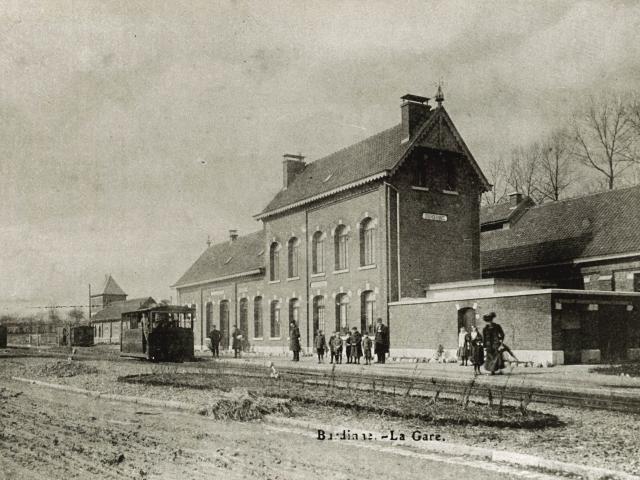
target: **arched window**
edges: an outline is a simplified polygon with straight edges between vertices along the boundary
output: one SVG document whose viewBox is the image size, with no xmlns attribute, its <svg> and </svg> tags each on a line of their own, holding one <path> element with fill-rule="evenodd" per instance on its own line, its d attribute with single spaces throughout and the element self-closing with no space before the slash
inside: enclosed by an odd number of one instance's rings
<svg viewBox="0 0 640 480">
<path fill-rule="evenodd" d="M 298 299 L 294 298 L 289 300 L 289 324 L 294 321 L 299 327 L 299 317 L 300 303 Z"/>
<path fill-rule="evenodd" d="M 221 343 L 222 348 L 228 348 L 229 344 L 229 340 L 231 332 L 229 318 L 229 300 L 221 300 L 219 309 L 220 319 Z"/>
<path fill-rule="evenodd" d="M 242 298 L 239 302 L 239 327 L 242 335 L 247 336 L 248 334 L 248 302 L 247 298 Z"/>
<path fill-rule="evenodd" d="M 373 291 L 368 290 L 361 293 L 361 333 L 373 333 L 376 303 L 375 295 Z"/>
<path fill-rule="evenodd" d="M 314 233 L 312 240 L 312 273 L 316 274 L 324 272 L 324 235 L 320 230 Z"/>
<path fill-rule="evenodd" d="M 299 240 L 295 237 L 291 237 L 288 242 L 288 278 L 294 278 L 299 276 Z"/>
<path fill-rule="evenodd" d="M 262 296 L 258 296 L 254 298 L 254 337 L 259 338 L 263 337 L 263 321 L 262 300 Z"/>
<path fill-rule="evenodd" d="M 335 247 L 335 270 L 344 270 L 348 268 L 348 236 L 347 229 L 345 225 L 339 225 L 335 231 L 334 243 Z"/>
<path fill-rule="evenodd" d="M 365 218 L 360 224 L 360 266 L 366 266 L 375 264 L 375 226 L 374 221 L 370 218 Z"/>
<path fill-rule="evenodd" d="M 336 331 L 344 331 L 348 329 L 348 316 L 349 298 L 346 293 L 341 293 L 336 296 L 336 314 L 335 319 Z"/>
<path fill-rule="evenodd" d="M 280 303 L 277 299 L 271 302 L 270 315 L 270 338 L 276 338 L 280 337 Z"/>
<path fill-rule="evenodd" d="M 279 271 L 280 267 L 279 263 L 279 254 L 280 246 L 277 242 L 273 242 L 270 247 L 270 281 L 279 281 Z"/>
<path fill-rule="evenodd" d="M 325 330 L 325 305 L 324 296 L 315 296 L 313 299 L 313 334 L 315 335 L 318 330 Z"/>
<path fill-rule="evenodd" d="M 206 305 L 206 329 L 205 334 L 207 334 L 212 330 L 213 320 L 213 304 L 209 301 Z"/>
</svg>

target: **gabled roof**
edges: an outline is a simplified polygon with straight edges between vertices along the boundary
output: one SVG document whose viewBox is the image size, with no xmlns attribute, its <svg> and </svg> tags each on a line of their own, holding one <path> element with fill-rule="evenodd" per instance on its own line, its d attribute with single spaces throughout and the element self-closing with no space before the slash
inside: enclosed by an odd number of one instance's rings
<svg viewBox="0 0 640 480">
<path fill-rule="evenodd" d="M 105 279 L 101 292 L 91 296 L 112 295 L 125 296 L 127 295 L 116 282 L 111 275 L 107 275 Z"/>
<path fill-rule="evenodd" d="M 640 252 L 640 186 L 630 188 L 610 191 L 592 195 L 539 205 L 528 209 L 510 229 L 482 232 L 481 237 L 481 254 L 483 271 L 491 271 L 568 262 L 591 257 Z"/>
<path fill-rule="evenodd" d="M 155 300 L 151 297 L 142 297 L 144 298 L 139 298 L 122 301 L 117 301 L 110 304 L 106 307 L 95 314 L 91 319 L 92 322 L 111 321 L 120 319 L 122 314 L 143 308 L 155 303 Z"/>
<path fill-rule="evenodd" d="M 266 207 L 256 218 L 260 219 L 333 194 L 387 176 L 397 169 L 414 147 L 418 144 L 425 134 L 441 120 L 448 125 L 462 150 L 469 159 L 487 189 L 489 184 L 450 119 L 443 106 L 429 111 L 425 121 L 410 141 L 403 142 L 402 124 L 399 124 L 334 153 L 310 163 L 295 177 L 290 185 L 276 194 Z"/>
<path fill-rule="evenodd" d="M 516 220 L 524 210 L 535 205 L 535 203 L 528 197 L 526 197 L 515 206 L 514 206 L 508 201 L 492 205 L 482 207 L 480 211 L 480 221 L 481 225 L 486 225 L 510 222 Z"/>
<path fill-rule="evenodd" d="M 263 229 L 259 231 L 239 237 L 233 241 L 227 241 L 209 246 L 204 252 L 178 281 L 172 287 L 183 287 L 189 285 L 213 281 L 241 274 L 256 274 L 264 269 L 264 262 L 265 234 Z"/>
</svg>

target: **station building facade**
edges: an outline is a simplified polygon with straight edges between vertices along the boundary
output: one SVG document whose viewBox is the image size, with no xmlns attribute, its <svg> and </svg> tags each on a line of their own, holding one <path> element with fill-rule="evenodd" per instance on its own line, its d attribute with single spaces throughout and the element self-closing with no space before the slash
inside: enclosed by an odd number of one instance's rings
<svg viewBox="0 0 640 480">
<path fill-rule="evenodd" d="M 393 127 L 309 164 L 299 155 L 284 155 L 282 189 L 255 218 L 262 222 L 262 230 L 241 237 L 232 231 L 228 241 L 208 247 L 175 285 L 179 303 L 196 307 L 198 320 L 195 333 L 196 347 L 204 348 L 207 333 L 215 324 L 222 330 L 224 346 L 233 325 L 238 325 L 254 350 L 277 353 L 288 350 L 290 320 L 298 322 L 304 347 L 311 348 L 315 331 L 344 331 L 355 326 L 362 331 L 369 331 L 378 317 L 389 323 L 388 304 L 404 297 L 421 296 L 428 284 L 480 278 L 479 212 L 481 194 L 490 187 L 442 104 L 442 96 L 436 98 L 438 105 L 434 108 L 425 97 L 406 95 L 402 97 L 401 122 Z"/>
</svg>

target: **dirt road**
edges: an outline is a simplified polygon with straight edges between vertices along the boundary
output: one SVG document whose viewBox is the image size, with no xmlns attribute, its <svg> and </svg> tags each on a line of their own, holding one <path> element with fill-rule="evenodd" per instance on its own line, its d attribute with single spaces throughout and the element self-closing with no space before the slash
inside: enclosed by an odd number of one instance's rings
<svg viewBox="0 0 640 480">
<path fill-rule="evenodd" d="M 383 472 L 387 478 L 423 478 L 428 471 L 431 478 L 450 479 L 490 474 L 492 478 L 503 479 L 522 476 L 516 469 L 478 465 L 474 463 L 448 459 L 441 461 L 427 455 L 416 455 L 401 449 L 395 450 L 378 444 L 366 447 L 346 442 L 318 442 L 309 431 L 306 435 L 258 422 L 246 423 L 215 421 L 201 417 L 123 403 L 110 402 L 9 381 L 4 386 L 0 399 L 0 479 L 120 479 L 124 478 L 147 479 L 255 478 L 266 479 L 331 479 L 380 478 Z M 524 473 L 525 478 L 547 478 L 543 475 Z M 480 467 L 494 469 L 490 472 L 480 471 Z"/>
</svg>

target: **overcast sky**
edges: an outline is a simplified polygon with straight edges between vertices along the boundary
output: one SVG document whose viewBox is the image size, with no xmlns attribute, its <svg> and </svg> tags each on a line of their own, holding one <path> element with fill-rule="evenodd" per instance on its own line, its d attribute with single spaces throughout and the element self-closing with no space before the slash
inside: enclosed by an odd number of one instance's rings
<svg viewBox="0 0 640 480">
<path fill-rule="evenodd" d="M 531 141 L 558 124 L 589 95 L 612 89 L 640 90 L 640 2 L 554 2 L 292 1 L 216 2 L 176 1 L 3 1 L 0 8 L 0 314 L 18 305 L 85 304 L 89 282 L 97 288 L 109 272 L 130 296 L 170 297 L 172 285 L 206 247 L 207 234 L 215 241 L 225 240 L 230 227 L 245 233 L 261 228 L 252 218 L 281 186 L 282 153 L 301 153 L 312 161 L 399 122 L 401 95 L 411 93 L 433 96 L 438 80 L 444 81 L 445 106 L 480 164 L 513 146 Z"/>
</svg>

